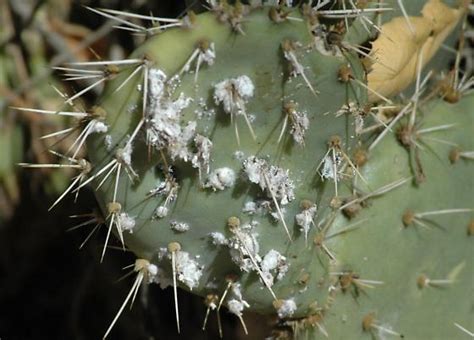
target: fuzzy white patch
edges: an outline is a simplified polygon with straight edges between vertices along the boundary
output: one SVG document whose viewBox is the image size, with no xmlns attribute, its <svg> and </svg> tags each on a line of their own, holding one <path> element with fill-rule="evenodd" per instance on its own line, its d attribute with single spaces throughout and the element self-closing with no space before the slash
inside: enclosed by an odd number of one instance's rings
<svg viewBox="0 0 474 340">
<path fill-rule="evenodd" d="M 283 300 L 283 302 L 281 306 L 277 311 L 279 318 L 285 318 L 290 317 L 293 315 L 297 308 L 296 304 L 293 299 L 286 299 L 288 300 Z"/>
<path fill-rule="evenodd" d="M 291 126 L 290 133 L 293 137 L 294 141 L 298 144 L 302 146 L 304 145 L 304 140 L 306 132 L 309 128 L 309 120 L 305 112 L 299 112 L 295 110 L 291 112 Z"/>
<path fill-rule="evenodd" d="M 300 228 L 301 231 L 304 232 L 305 240 L 307 240 L 308 234 L 310 229 L 314 222 L 314 217 L 317 211 L 317 207 L 315 203 L 313 206 L 312 206 L 307 209 L 301 210 L 303 211 L 295 216 L 296 223 Z"/>
<path fill-rule="evenodd" d="M 103 122 L 99 120 L 95 119 L 94 119 L 89 122 L 90 126 L 90 128 L 88 132 L 88 134 L 95 133 L 106 133 L 108 130 L 108 126 Z"/>
<path fill-rule="evenodd" d="M 120 225 L 121 230 L 131 232 L 129 233 L 133 233 L 133 229 L 135 228 L 136 223 L 135 219 L 128 214 L 124 212 L 123 212 L 117 215 L 118 222 L 119 227 Z"/>
<path fill-rule="evenodd" d="M 200 51 L 200 56 L 198 57 L 202 58 L 200 59 L 210 66 L 213 65 L 214 62 L 216 57 L 215 48 L 215 44 L 213 43 L 212 42 L 209 46 L 209 48 L 203 51 Z"/>
<path fill-rule="evenodd" d="M 112 136 L 109 134 L 105 136 L 104 141 L 105 146 L 107 151 L 111 151 L 112 149 L 112 143 L 113 145 Z"/>
<path fill-rule="evenodd" d="M 168 212 L 168 208 L 165 206 L 161 205 L 155 210 L 154 217 L 157 218 L 163 218 L 167 216 Z"/>
<path fill-rule="evenodd" d="M 146 127 L 146 136 L 147 144 L 151 145 L 159 150 L 166 149 L 173 160 L 180 159 L 186 162 L 190 160 L 192 155 L 189 150 L 188 145 L 195 135 L 196 126 L 196 122 L 190 121 L 183 129 L 181 122 L 182 111 L 190 105 L 192 99 L 187 97 L 182 93 L 176 100 L 171 100 L 170 88 L 167 89 L 166 80 L 167 78 L 165 73 L 158 69 L 150 69 L 148 78 L 149 89 Z"/>
<path fill-rule="evenodd" d="M 189 230 L 190 228 L 189 224 L 184 222 L 171 221 L 170 224 L 172 230 L 179 232 L 185 232 Z"/>
<path fill-rule="evenodd" d="M 240 150 L 238 150 L 234 152 L 233 157 L 235 159 L 241 162 L 244 160 L 245 156 L 244 152 Z"/>
<path fill-rule="evenodd" d="M 338 168 L 342 161 L 342 157 L 337 151 L 336 154 L 334 158 L 333 159 L 332 154 L 329 154 L 324 158 L 323 165 L 322 169 L 320 173 L 322 179 L 326 179 L 330 178 L 335 180 L 339 179 Z"/>
<path fill-rule="evenodd" d="M 247 203 L 246 201 L 242 210 L 244 214 L 245 213 L 251 215 L 255 214 L 257 211 L 257 203 L 253 201 L 248 201 Z"/>
<path fill-rule="evenodd" d="M 192 154 L 189 148 L 189 144 L 194 138 L 196 132 L 196 128 L 197 124 L 195 121 L 189 121 L 185 127 L 181 129 L 180 134 L 175 138 L 173 142 L 168 145 L 168 151 L 173 161 L 177 159 L 183 160 L 183 161 L 187 162 L 192 159 Z"/>
<path fill-rule="evenodd" d="M 219 168 L 211 172 L 204 186 L 215 190 L 213 191 L 219 190 L 223 190 L 233 186 L 236 179 L 236 175 L 233 169 L 226 167 L 222 167 L 224 168 Z"/>
<path fill-rule="evenodd" d="M 259 244 L 257 240 L 258 234 L 252 232 L 252 225 L 247 224 L 240 227 L 234 231 L 234 235 L 228 239 L 228 245 L 230 249 L 230 254 L 231 258 L 235 264 L 239 266 L 240 270 L 247 272 L 252 271 L 256 269 L 250 257 L 251 255 L 257 264 L 261 261 L 259 254 Z"/>
<path fill-rule="evenodd" d="M 242 316 L 243 309 L 251 306 L 244 300 L 241 292 L 240 285 L 239 283 L 235 283 L 232 285 L 231 292 L 231 296 L 227 302 L 227 306 L 229 310 L 229 312 L 238 316 Z"/>
<path fill-rule="evenodd" d="M 132 169 L 131 164 L 132 153 L 133 151 L 132 147 L 132 143 L 126 143 L 125 147 L 121 149 L 118 150 L 116 155 L 119 161 L 126 165 L 129 169 Z"/>
<path fill-rule="evenodd" d="M 287 272 L 289 268 L 288 262 L 285 256 L 281 255 L 278 251 L 271 249 L 263 258 L 261 264 L 261 269 L 264 274 L 269 277 L 271 276 L 271 281 L 266 282 L 273 282 L 274 276 L 271 272 L 273 271 L 275 274 L 276 280 L 281 280 Z"/>
<path fill-rule="evenodd" d="M 214 100 L 217 105 L 222 104 L 224 111 L 229 114 L 239 114 L 244 108 L 245 103 L 254 95 L 254 90 L 255 88 L 251 79 L 247 75 L 243 75 L 236 78 L 233 78 L 222 81 L 215 85 L 214 90 Z"/>
<path fill-rule="evenodd" d="M 184 284 L 191 290 L 197 286 L 202 275 L 202 269 L 195 260 L 190 257 L 189 253 L 182 251 L 175 251 L 177 279 Z M 167 255 L 171 260 L 171 252 Z"/>
<path fill-rule="evenodd" d="M 222 233 L 218 232 L 213 232 L 209 234 L 212 240 L 212 243 L 217 246 L 226 245 L 228 244 L 228 242 L 226 238 Z"/>
<path fill-rule="evenodd" d="M 272 195 L 278 200 L 281 205 L 285 205 L 295 199 L 294 190 L 294 186 L 293 182 L 289 177 L 289 171 L 275 166 L 268 166 L 267 162 L 263 159 L 258 158 L 254 156 L 252 156 L 243 161 L 243 169 L 248 178 L 251 182 L 259 185 L 261 189 L 267 193 L 267 197 L 272 197 Z"/>
<path fill-rule="evenodd" d="M 200 180 L 202 181 L 203 176 L 209 174 L 210 156 L 213 144 L 210 139 L 204 136 L 197 134 L 194 139 L 194 141 L 197 151 L 192 158 L 192 166 L 198 169 L 199 175 Z"/>
</svg>

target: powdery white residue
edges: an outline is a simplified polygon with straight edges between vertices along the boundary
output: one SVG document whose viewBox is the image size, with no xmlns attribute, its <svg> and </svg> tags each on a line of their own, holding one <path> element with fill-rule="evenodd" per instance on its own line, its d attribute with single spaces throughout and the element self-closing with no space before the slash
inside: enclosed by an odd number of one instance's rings
<svg viewBox="0 0 474 340">
<path fill-rule="evenodd" d="M 202 269 L 196 261 L 190 257 L 189 253 L 184 251 L 175 251 L 176 261 L 176 267 L 177 279 L 181 282 L 185 284 L 190 290 L 198 286 L 200 279 L 202 275 Z M 167 255 L 171 260 L 171 252 Z"/>
<path fill-rule="evenodd" d="M 189 224 L 184 222 L 172 221 L 170 223 L 171 229 L 178 232 L 185 232 L 189 230 L 190 228 Z"/>
<path fill-rule="evenodd" d="M 92 119 L 89 123 L 88 125 L 90 126 L 88 130 L 88 135 L 92 133 L 106 133 L 108 130 L 108 126 L 102 121 L 96 119 Z"/>
<path fill-rule="evenodd" d="M 223 190 L 226 188 L 232 187 L 235 183 L 236 177 L 235 171 L 227 167 L 222 167 L 224 168 L 219 168 L 211 172 L 205 184 L 205 187 L 213 189 L 214 191 L 219 190 Z"/>
<path fill-rule="evenodd" d="M 207 49 L 203 51 L 201 49 L 200 53 L 199 58 L 204 62 L 210 66 L 213 65 L 214 62 L 216 57 L 215 49 L 215 45 L 214 43 L 210 43 L 208 48 Z"/>
<path fill-rule="evenodd" d="M 136 223 L 135 219 L 128 214 L 124 212 L 121 213 L 117 215 L 117 222 L 121 229 L 121 230 L 126 231 L 133 233 L 133 229 L 135 228 Z"/>
<path fill-rule="evenodd" d="M 222 233 L 218 232 L 213 232 L 209 234 L 211 238 L 213 245 L 219 246 L 223 245 L 227 245 L 228 242 L 226 238 Z"/>
<path fill-rule="evenodd" d="M 326 179 L 328 178 L 335 179 L 339 179 L 338 168 L 342 161 L 342 157 L 337 151 L 336 154 L 334 158 L 333 158 L 332 154 L 330 154 L 326 155 L 323 161 L 323 165 L 322 169 L 320 173 L 322 179 Z"/>
<path fill-rule="evenodd" d="M 296 224 L 299 226 L 301 231 L 304 232 L 305 240 L 307 240 L 308 234 L 310 229 L 314 222 L 314 220 L 313 220 L 317 210 L 317 207 L 315 203 L 314 205 L 310 207 L 307 209 L 301 210 L 303 211 L 295 216 Z"/>
<path fill-rule="evenodd" d="M 153 216 L 155 218 L 163 218 L 167 216 L 168 212 L 169 211 L 167 207 L 163 205 L 157 207 Z"/>
<path fill-rule="evenodd" d="M 245 157 L 245 153 L 242 151 L 240 150 L 238 150 L 233 153 L 233 158 L 241 162 L 243 161 Z"/>
<path fill-rule="evenodd" d="M 286 300 L 282 300 L 282 303 L 280 307 L 277 311 L 279 318 L 285 318 L 290 317 L 293 315 L 297 308 L 296 304 L 294 300 L 295 299 L 288 299 Z"/>
<path fill-rule="evenodd" d="M 151 145 L 159 150 L 166 149 L 173 160 L 177 159 L 188 161 L 192 158 L 192 154 L 189 150 L 188 145 L 195 135 L 196 126 L 196 122 L 190 121 L 183 129 L 181 122 L 182 111 L 189 106 L 192 100 L 181 93 L 177 99 L 173 100 L 166 87 L 166 75 L 163 71 L 156 69 L 150 69 L 148 79 L 149 89 L 146 127 L 146 136 L 147 144 Z"/>
<path fill-rule="evenodd" d="M 218 106 L 221 102 L 225 112 L 229 114 L 238 114 L 243 108 L 245 103 L 253 96 L 255 88 L 251 79 L 247 75 L 243 75 L 236 78 L 233 78 L 222 81 L 215 85 L 214 92 L 214 101 Z"/>
<path fill-rule="evenodd" d="M 255 270 L 255 266 L 250 258 L 251 255 L 257 264 L 261 261 L 259 254 L 259 244 L 257 240 L 258 234 L 251 232 L 252 226 L 248 224 L 246 224 L 234 231 L 234 235 L 228 239 L 228 245 L 230 249 L 229 253 L 234 263 L 239 266 L 240 270 L 248 272 Z"/>
<path fill-rule="evenodd" d="M 112 149 L 112 143 L 113 145 L 112 136 L 109 134 L 107 134 L 104 139 L 104 143 L 107 151 L 111 151 Z"/>
<path fill-rule="evenodd" d="M 278 200 L 281 205 L 286 205 L 295 198 L 293 181 L 289 177 L 289 171 L 275 166 L 269 166 L 265 160 L 254 156 L 249 156 L 243 163 L 243 169 L 248 178 L 251 182 L 259 185 L 262 190 L 266 191 L 267 196 L 270 197 L 274 196 Z"/>
<path fill-rule="evenodd" d="M 270 282 L 273 282 L 273 276 L 275 276 L 277 280 L 281 280 L 287 272 L 289 268 L 289 265 L 286 257 L 282 255 L 277 251 L 272 249 L 263 257 L 261 264 L 261 269 L 263 273 L 269 273 L 271 276 L 271 272 L 273 272 L 272 279 Z"/>
<path fill-rule="evenodd" d="M 251 306 L 243 299 L 239 283 L 234 283 L 231 288 L 231 295 L 228 301 L 227 302 L 227 306 L 229 310 L 229 312 L 238 316 L 242 316 L 243 309 Z"/>
<path fill-rule="evenodd" d="M 293 137 L 294 141 L 298 144 L 302 146 L 304 145 L 304 139 L 306 132 L 309 128 L 310 123 L 308 118 L 305 112 L 299 112 L 295 110 L 291 112 L 291 126 L 290 133 Z"/>
<path fill-rule="evenodd" d="M 185 162 L 189 162 L 192 158 L 192 154 L 189 148 L 189 143 L 193 140 L 196 133 L 196 128 L 197 124 L 196 121 L 189 121 L 185 127 L 180 130 L 180 134 L 174 138 L 174 140 L 168 144 L 167 149 L 173 161 L 177 159 L 183 160 Z"/>
<path fill-rule="evenodd" d="M 245 213 L 251 215 L 255 214 L 257 211 L 257 203 L 253 201 L 246 201 L 242 210 L 244 214 Z"/>
<path fill-rule="evenodd" d="M 197 150 L 194 154 L 192 158 L 192 166 L 198 169 L 200 181 L 202 181 L 203 176 L 209 174 L 210 160 L 210 156 L 213 144 L 211 140 L 208 138 L 199 134 L 197 134 L 194 139 L 194 143 Z"/>
<path fill-rule="evenodd" d="M 133 150 L 132 145 L 132 143 L 126 143 L 124 147 L 125 148 L 119 149 L 117 151 L 117 155 L 116 155 L 119 161 L 131 168 L 131 159 Z"/>
</svg>

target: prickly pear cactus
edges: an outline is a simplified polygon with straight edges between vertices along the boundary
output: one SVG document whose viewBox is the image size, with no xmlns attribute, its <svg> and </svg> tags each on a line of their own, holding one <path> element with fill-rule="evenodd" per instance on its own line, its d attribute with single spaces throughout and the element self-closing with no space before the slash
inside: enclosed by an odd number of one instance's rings
<svg viewBox="0 0 474 340">
<path fill-rule="evenodd" d="M 177 325 L 179 332 L 179 287 L 202 296 L 207 313 L 227 310 L 239 319 L 246 332 L 245 310 L 279 317 L 274 337 L 349 339 L 366 337 L 463 338 L 472 331 L 473 225 L 473 114 L 474 96 L 468 95 L 470 79 L 451 74 L 438 86 L 422 68 L 432 59 L 441 43 L 464 17 L 465 6 L 450 7 L 435 0 L 412 2 L 406 9 L 400 1 L 368 6 L 363 2 L 319 3 L 298 8 L 210 2 L 210 12 L 177 20 L 152 19 L 162 24 L 147 28 L 119 19 L 128 29 L 147 34 L 174 28 L 151 38 L 127 60 L 78 64 L 65 71 L 99 75 L 97 84 L 107 83 L 100 101 L 90 111 L 61 113 L 78 117 L 83 132 L 71 149 L 72 161 L 81 172 L 68 191 L 76 191 L 88 184 L 94 185 L 108 231 L 102 256 L 113 232 L 136 256 L 136 279 L 121 309 L 134 298 L 141 284 L 154 283 L 174 287 Z M 359 44 L 381 31 L 370 52 Z M 393 97 L 414 82 L 414 89 L 401 99 Z M 81 146 L 87 143 L 88 160 L 76 157 Z M 109 18 L 122 14 L 109 10 L 93 10 Z"/>
</svg>

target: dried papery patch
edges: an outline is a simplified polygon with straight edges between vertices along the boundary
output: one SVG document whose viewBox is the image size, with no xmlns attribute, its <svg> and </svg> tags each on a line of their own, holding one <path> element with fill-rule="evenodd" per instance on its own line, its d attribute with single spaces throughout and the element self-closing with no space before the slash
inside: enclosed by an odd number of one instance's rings
<svg viewBox="0 0 474 340">
<path fill-rule="evenodd" d="M 372 44 L 372 51 L 370 55 L 377 61 L 371 65 L 371 70 L 368 75 L 368 84 L 369 88 L 385 97 L 393 96 L 403 90 L 417 77 L 417 62 L 421 51 L 422 55 L 423 66 L 427 64 L 445 39 L 454 28 L 465 12 L 463 8 L 454 9 L 447 6 L 439 0 L 429 0 L 422 9 L 422 16 L 408 18 L 414 28 L 411 30 L 404 17 L 397 17 L 381 26 L 381 34 Z M 373 102 L 381 99 L 373 93 L 369 93 L 369 100 Z M 389 65 L 393 70 L 388 69 L 385 65 Z"/>
</svg>

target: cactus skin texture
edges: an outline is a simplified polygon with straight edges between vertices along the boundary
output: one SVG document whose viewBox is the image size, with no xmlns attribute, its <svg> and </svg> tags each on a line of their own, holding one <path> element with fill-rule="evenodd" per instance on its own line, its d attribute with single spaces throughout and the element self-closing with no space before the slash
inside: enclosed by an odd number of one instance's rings
<svg viewBox="0 0 474 340">
<path fill-rule="evenodd" d="M 366 66 L 355 52 L 351 41 L 364 41 L 362 19 L 348 20 L 349 28 L 344 41 L 344 18 L 328 33 L 322 33 L 313 12 L 273 7 L 253 8 L 215 3 L 213 11 L 197 16 L 191 14 L 185 19 L 191 26 L 171 30 L 150 39 L 130 57 L 139 61 L 122 67 L 108 84 L 94 112 L 107 126 L 107 132 L 91 134 L 87 144 L 97 198 L 105 217 L 109 234 L 112 230 L 137 257 L 135 289 L 144 281 L 181 287 L 204 297 L 210 310 L 222 303 L 244 323 L 246 310 L 280 317 L 273 336 L 281 339 L 290 334 L 299 339 L 329 338 L 342 339 L 405 337 L 412 339 L 443 339 L 468 337 L 456 324 L 472 327 L 473 251 L 472 238 L 474 170 L 472 133 L 474 96 L 468 94 L 452 105 L 440 99 L 393 100 L 391 107 L 366 90 Z M 407 10 L 415 16 L 424 2 L 412 1 Z M 372 134 L 363 128 L 379 124 Z M 379 121 L 391 125 L 389 133 Z"/>
</svg>

